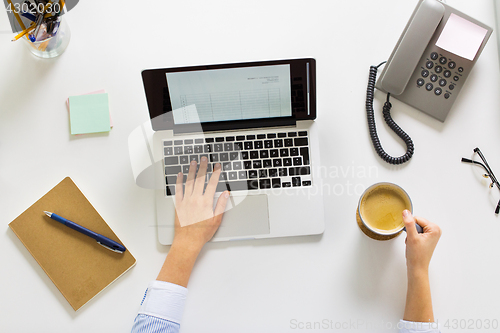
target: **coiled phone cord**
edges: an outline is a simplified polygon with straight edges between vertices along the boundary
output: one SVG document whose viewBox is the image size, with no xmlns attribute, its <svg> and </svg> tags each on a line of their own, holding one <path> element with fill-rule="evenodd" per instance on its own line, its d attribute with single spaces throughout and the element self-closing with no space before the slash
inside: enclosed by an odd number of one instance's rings
<svg viewBox="0 0 500 333">
<path fill-rule="evenodd" d="M 370 66 L 370 71 L 367 90 L 366 103 L 367 120 L 371 139 L 376 152 L 382 159 L 388 163 L 396 165 L 402 164 L 408 161 L 412 156 L 414 152 L 414 147 L 412 139 L 398 126 L 392 118 L 390 112 L 392 105 L 389 101 L 390 93 L 387 94 L 387 99 L 383 107 L 383 115 L 387 125 L 406 143 L 407 150 L 405 154 L 399 157 L 393 157 L 386 153 L 380 142 L 376 129 L 373 106 L 375 85 L 378 68 L 387 62 L 385 61 L 377 66 Z"/>
</svg>

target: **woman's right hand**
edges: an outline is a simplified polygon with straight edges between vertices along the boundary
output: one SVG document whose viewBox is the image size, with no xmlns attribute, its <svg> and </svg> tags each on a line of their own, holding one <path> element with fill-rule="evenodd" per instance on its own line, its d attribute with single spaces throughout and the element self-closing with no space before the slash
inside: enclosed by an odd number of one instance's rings
<svg viewBox="0 0 500 333">
<path fill-rule="evenodd" d="M 407 268 L 409 272 L 414 272 L 418 271 L 427 273 L 430 262 L 435 248 L 441 235 L 441 230 L 439 226 L 423 218 L 413 216 L 410 211 L 406 210 L 403 213 L 403 218 L 406 228 L 407 233 L 406 244 L 406 254 Z M 425 233 L 419 234 L 414 224 L 418 223 L 423 229 Z"/>
</svg>

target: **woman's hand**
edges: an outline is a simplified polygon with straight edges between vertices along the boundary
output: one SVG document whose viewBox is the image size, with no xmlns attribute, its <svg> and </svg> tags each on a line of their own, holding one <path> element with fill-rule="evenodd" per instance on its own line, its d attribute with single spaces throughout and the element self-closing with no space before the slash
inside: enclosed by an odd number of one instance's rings
<svg viewBox="0 0 500 333">
<path fill-rule="evenodd" d="M 176 210 L 175 223 L 175 235 L 171 248 L 156 280 L 165 281 L 187 287 L 188 282 L 197 257 L 205 243 L 211 239 L 220 225 L 229 195 L 227 191 L 223 192 L 218 199 L 215 209 L 213 207 L 214 196 L 219 179 L 221 170 L 220 164 L 216 165 L 213 173 L 205 189 L 205 180 L 208 161 L 206 157 L 202 157 L 197 176 L 196 173 L 197 165 L 196 161 L 191 162 L 184 190 L 183 179 L 183 174 L 179 173 L 177 179 L 175 201 Z"/>
<path fill-rule="evenodd" d="M 434 224 L 423 218 L 415 217 L 406 209 L 403 213 L 403 220 L 404 220 L 407 232 L 406 247 L 406 254 L 408 272 L 419 271 L 427 272 L 435 248 L 441 235 L 441 230 L 438 225 Z M 419 234 L 416 229 L 415 223 L 418 223 L 423 229 L 425 233 Z"/>
<path fill-rule="evenodd" d="M 174 245 L 179 245 L 194 250 L 201 250 L 204 244 L 211 239 L 220 225 L 229 195 L 227 191 L 223 192 L 218 199 L 215 209 L 213 207 L 214 197 L 221 170 L 220 164 L 216 164 L 212 175 L 205 189 L 205 182 L 208 159 L 202 156 L 197 176 L 196 171 L 197 164 L 195 160 L 191 162 L 185 185 L 185 189 L 183 191 L 183 174 L 179 173 L 177 177 L 175 201 L 176 211 Z"/>
</svg>

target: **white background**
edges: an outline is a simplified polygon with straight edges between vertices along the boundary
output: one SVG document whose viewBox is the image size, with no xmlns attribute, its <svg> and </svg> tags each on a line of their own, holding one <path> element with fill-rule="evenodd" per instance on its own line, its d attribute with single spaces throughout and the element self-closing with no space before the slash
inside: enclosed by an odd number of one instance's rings
<svg viewBox="0 0 500 333">
<path fill-rule="evenodd" d="M 443 233 L 431 264 L 430 275 L 435 317 L 442 324 L 458 321 L 484 320 L 500 320 L 500 221 L 493 211 L 500 194 L 497 189 L 488 190 L 486 182 L 475 176 L 473 168 L 460 162 L 461 157 L 471 157 L 474 146 L 480 147 L 494 170 L 500 176 L 500 116 L 498 51 L 495 32 L 484 50 L 445 123 L 441 123 L 393 99 L 393 118 L 415 141 L 415 155 L 409 163 L 398 167 L 389 166 L 376 155 L 369 138 L 364 105 L 369 67 L 387 59 L 417 2 L 396 0 L 320 1 L 107 1 L 83 0 L 66 17 L 72 33 L 70 45 L 61 57 L 47 61 L 31 55 L 21 41 L 11 42 L 12 34 L 0 33 L 0 199 L 1 219 L 0 330 L 6 332 L 129 332 L 148 282 L 155 278 L 169 248 L 159 245 L 156 239 L 154 193 L 135 186 L 129 160 L 127 142 L 130 133 L 149 118 L 140 74 L 142 69 L 287 58 L 314 57 L 317 61 L 317 96 L 322 163 L 329 171 L 325 193 L 326 231 L 320 236 L 208 244 L 200 256 L 189 285 L 189 294 L 182 325 L 182 332 L 311 332 L 315 330 L 293 329 L 292 320 L 303 323 L 326 320 L 345 325 L 341 332 L 393 332 L 364 325 L 396 324 L 403 314 L 406 288 L 404 235 L 388 242 L 375 241 L 363 235 L 355 223 L 355 211 L 360 192 L 374 182 L 389 181 L 401 185 L 413 199 L 415 213 L 441 225 Z M 66 176 L 70 176 L 138 260 L 135 267 L 75 314 L 65 299 L 7 225 Z M 101 89 L 107 89 L 114 126 L 110 133 L 76 137 L 71 136 L 65 102 L 67 97 Z M 491 26 L 495 24 L 492 1 L 447 0 L 450 5 Z M 380 118 L 384 95 L 376 93 L 376 113 L 380 138 L 390 155 L 404 154 L 404 146 Z M 442 326 L 444 332 L 468 332 L 472 330 L 447 329 Z"/>
</svg>

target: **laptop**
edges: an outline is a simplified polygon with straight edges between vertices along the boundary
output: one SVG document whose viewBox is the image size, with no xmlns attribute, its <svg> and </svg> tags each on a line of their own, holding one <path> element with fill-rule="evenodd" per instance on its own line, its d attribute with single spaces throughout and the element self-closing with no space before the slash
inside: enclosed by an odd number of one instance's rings
<svg viewBox="0 0 500 333">
<path fill-rule="evenodd" d="M 155 190 L 158 238 L 161 244 L 168 245 L 173 242 L 175 209 L 174 203 L 176 176 L 181 170 L 186 176 L 192 159 L 198 161 L 204 156 L 208 158 L 207 182 L 216 163 L 220 163 L 222 168 L 217 189 L 216 197 L 228 189 L 231 193 L 222 222 L 212 241 L 223 241 L 320 234 L 324 232 L 324 215 L 321 174 L 316 118 L 316 63 L 314 58 L 279 60 L 144 70 L 142 75 L 153 131 L 153 155 L 155 161 L 162 161 L 156 169 L 156 180 L 162 184 Z"/>
</svg>

